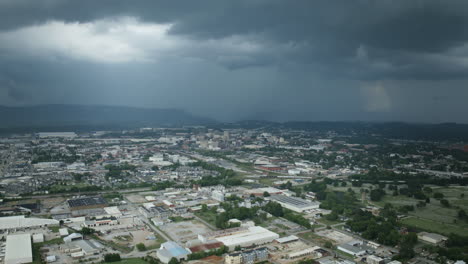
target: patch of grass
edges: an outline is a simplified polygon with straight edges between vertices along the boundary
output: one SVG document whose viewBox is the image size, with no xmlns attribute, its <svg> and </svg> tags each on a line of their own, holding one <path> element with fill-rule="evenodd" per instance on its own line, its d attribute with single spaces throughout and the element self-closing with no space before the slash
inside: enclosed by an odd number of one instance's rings
<svg viewBox="0 0 468 264">
<path fill-rule="evenodd" d="M 332 225 L 344 223 L 341 221 L 336 221 L 328 220 L 324 218 L 319 218 L 321 219 L 316 220 L 320 223 L 327 225 Z"/>
<path fill-rule="evenodd" d="M 171 219 L 170 220 L 174 222 L 181 222 L 193 219 L 193 217 L 189 219 L 179 216 L 173 216 L 169 218 Z"/>
<path fill-rule="evenodd" d="M 210 211 L 204 212 L 199 211 L 194 214 L 199 217 L 213 226 L 216 226 L 216 218 L 217 214 Z"/>
<path fill-rule="evenodd" d="M 326 242 L 330 242 L 334 244 L 334 241 L 318 235 L 313 232 L 303 232 L 305 233 L 300 233 L 296 235 L 304 239 L 320 245 L 323 246 L 324 246 Z"/>
<path fill-rule="evenodd" d="M 449 200 L 451 207 L 445 207 L 441 205 L 439 200 L 432 198 L 430 199 L 430 203 L 427 203 L 425 207 L 419 208 L 416 207 L 414 211 L 407 212 L 409 216 L 413 216 L 413 220 L 404 220 L 413 223 L 414 221 L 422 219 L 426 223 L 433 223 L 433 225 L 429 224 L 425 229 L 431 228 L 433 230 L 443 230 L 437 233 L 442 233 L 446 226 L 450 226 L 452 231 L 445 231 L 445 233 L 449 233 L 455 230 L 468 230 L 468 223 L 457 218 L 459 208 L 468 210 L 468 199 L 462 198 L 459 195 L 465 192 L 468 197 L 468 188 L 462 186 L 460 187 L 433 187 L 433 192 L 439 192 L 444 194 L 445 199 Z M 401 195 L 397 196 L 386 195 L 381 201 L 372 203 L 382 207 L 387 203 L 389 203 L 397 207 L 405 205 L 415 205 L 421 200 L 414 199 L 414 198 Z M 412 225 L 413 227 L 417 227 L 416 225 Z"/>
<path fill-rule="evenodd" d="M 276 226 L 283 230 L 288 230 L 290 229 L 286 226 L 282 224 L 278 224 L 280 223 L 274 225 Z"/>
<path fill-rule="evenodd" d="M 115 262 L 106 262 L 104 263 L 115 264 L 145 264 L 149 263 L 144 260 L 139 258 L 129 258 L 127 259 L 122 259 L 121 261 Z"/>
<path fill-rule="evenodd" d="M 412 217 L 408 217 L 399 221 L 404 225 L 426 231 L 438 233 L 445 235 L 452 233 L 458 234 L 464 236 L 468 236 L 468 229 L 455 225 L 438 222 L 432 220 Z"/>
<path fill-rule="evenodd" d="M 156 234 L 156 240 L 153 241 L 154 243 L 148 246 L 146 246 L 146 250 L 149 251 L 151 250 L 158 249 L 162 243 L 166 242 L 166 241 L 163 237 L 158 234 L 157 236 Z"/>
<path fill-rule="evenodd" d="M 102 239 L 96 235 L 94 234 L 89 236 L 97 240 L 104 245 L 111 247 L 123 253 L 130 253 L 132 250 L 133 252 L 133 247 L 129 247 L 123 246 L 119 244 L 112 241 L 109 241 Z"/>
<path fill-rule="evenodd" d="M 62 227 L 58 226 L 50 226 L 48 227 L 52 232 L 57 233 L 58 233 L 60 228 Z"/>
</svg>

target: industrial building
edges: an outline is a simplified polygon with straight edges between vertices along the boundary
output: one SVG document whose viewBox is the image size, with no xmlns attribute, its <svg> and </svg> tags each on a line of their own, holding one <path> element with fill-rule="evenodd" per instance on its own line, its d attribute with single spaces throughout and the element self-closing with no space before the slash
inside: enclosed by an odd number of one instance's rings
<svg viewBox="0 0 468 264">
<path fill-rule="evenodd" d="M 421 232 L 417 234 L 418 238 L 418 240 L 432 244 L 437 245 L 442 243 L 446 241 L 447 239 L 447 237 L 435 233 Z"/>
<path fill-rule="evenodd" d="M 164 263 L 169 263 L 169 261 L 173 258 L 175 258 L 180 261 L 182 260 L 186 260 L 188 256 L 188 255 L 192 253 L 188 250 L 182 247 L 175 242 L 171 241 L 169 241 L 162 244 L 161 245 L 157 252 L 157 257 Z"/>
<path fill-rule="evenodd" d="M 369 264 L 382 264 L 384 263 L 384 259 L 380 257 L 373 255 L 371 255 L 366 258 L 366 262 Z"/>
<path fill-rule="evenodd" d="M 72 138 L 77 137 L 77 134 L 74 132 L 40 132 L 35 135 L 39 138 Z"/>
<path fill-rule="evenodd" d="M 283 207 L 290 210 L 300 213 L 304 212 L 305 211 L 319 208 L 320 203 L 318 202 L 311 202 L 300 198 L 281 195 L 273 195 L 265 199 L 270 200 L 278 203 Z"/>
<path fill-rule="evenodd" d="M 74 211 L 90 209 L 107 207 L 107 203 L 104 198 L 103 198 L 99 196 L 95 197 L 85 197 L 73 199 L 68 200 L 67 202 L 70 209 L 70 210 Z"/>
<path fill-rule="evenodd" d="M 247 227 L 234 228 L 223 230 L 211 232 L 203 235 L 198 236 L 199 240 L 205 243 L 209 241 L 214 240 L 221 242 L 231 250 L 233 250 L 236 246 L 247 247 L 254 245 L 260 245 L 271 242 L 274 240 L 279 238 L 279 235 L 264 228 L 259 226 L 253 226 Z"/>
<path fill-rule="evenodd" d="M 54 225 L 59 225 L 59 221 L 51 219 L 35 218 L 27 218 L 23 215 L 19 215 L 21 216 L 16 216 L 0 217 L 0 226 L 2 230 L 13 229 L 31 228 L 38 227 L 42 227 Z"/>
<path fill-rule="evenodd" d="M 12 264 L 29 263 L 33 261 L 32 255 L 32 251 L 31 234 L 18 234 L 16 235 L 8 235 L 6 241 L 5 264 Z"/>
<path fill-rule="evenodd" d="M 323 254 L 318 251 L 321 248 L 316 246 L 314 247 L 306 248 L 301 250 L 289 253 L 286 257 L 288 259 L 295 259 L 302 258 L 307 256 L 315 258 L 319 258 L 323 256 Z"/>
<path fill-rule="evenodd" d="M 282 244 L 298 241 L 300 239 L 297 236 L 291 235 L 289 236 L 288 236 L 276 239 L 275 242 Z"/>
<path fill-rule="evenodd" d="M 118 225 L 119 223 L 119 222 L 116 217 L 110 216 L 112 217 L 106 217 L 96 218 L 95 220 L 91 220 L 85 221 L 83 225 L 86 227 L 90 228 L 97 227 L 105 225 Z"/>
<path fill-rule="evenodd" d="M 40 233 L 36 233 L 38 234 L 34 234 L 33 233 L 32 238 L 33 243 L 40 243 L 44 242 L 44 234 Z"/>
<path fill-rule="evenodd" d="M 359 241 L 356 240 L 343 244 L 337 246 L 337 249 L 344 252 L 349 254 L 353 256 L 360 256 L 365 254 L 369 248 L 363 245 L 363 241 Z"/>
</svg>

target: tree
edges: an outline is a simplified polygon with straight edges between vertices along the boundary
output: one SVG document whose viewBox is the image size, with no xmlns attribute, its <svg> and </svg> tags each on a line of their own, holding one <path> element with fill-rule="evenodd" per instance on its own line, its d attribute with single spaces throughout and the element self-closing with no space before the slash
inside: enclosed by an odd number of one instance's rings
<svg viewBox="0 0 468 264">
<path fill-rule="evenodd" d="M 458 212 L 458 218 L 463 219 L 467 218 L 467 216 L 466 212 L 462 209 L 461 208 Z"/>
<path fill-rule="evenodd" d="M 234 251 L 238 251 L 242 250 L 242 247 L 239 245 L 237 245 L 234 250 Z"/>
<path fill-rule="evenodd" d="M 81 234 L 86 235 L 90 235 L 96 232 L 95 231 L 95 230 L 91 228 L 85 227 L 83 227 L 80 232 Z"/>
<path fill-rule="evenodd" d="M 169 264 L 179 264 L 180 262 L 174 257 L 172 258 L 171 259 L 168 263 Z"/>
<path fill-rule="evenodd" d="M 136 244 L 136 248 L 140 251 L 146 251 L 147 249 L 145 245 L 146 244 L 141 243 L 137 243 L 139 244 Z"/>
<path fill-rule="evenodd" d="M 269 192 L 265 191 L 263 194 L 264 197 L 269 197 L 270 196 Z"/>
<path fill-rule="evenodd" d="M 444 199 L 441 199 L 443 200 L 440 200 L 440 202 L 443 206 L 448 207 L 450 207 L 450 204 L 448 200 Z"/>
<path fill-rule="evenodd" d="M 441 193 L 437 192 L 435 193 L 433 194 L 435 195 L 433 195 L 435 199 L 443 199 L 444 197 L 445 196 Z"/>
<path fill-rule="evenodd" d="M 372 201 L 380 201 L 385 194 L 386 194 L 384 190 L 382 189 L 373 189 L 375 190 L 371 190 L 370 195 L 371 202 Z"/>
<path fill-rule="evenodd" d="M 424 186 L 423 191 L 427 193 L 432 193 L 432 188 L 430 187 L 425 187 Z"/>
<path fill-rule="evenodd" d="M 332 242 L 328 241 L 327 240 L 324 244 L 324 247 L 327 248 L 332 249 L 333 247 L 333 246 Z"/>
<path fill-rule="evenodd" d="M 104 257 L 104 262 L 117 262 L 121 260 L 121 258 L 120 254 L 116 253 L 111 253 L 109 254 L 105 254 Z"/>
<path fill-rule="evenodd" d="M 203 212 L 207 212 L 208 210 L 208 208 L 206 204 L 202 204 L 201 211 Z"/>
</svg>

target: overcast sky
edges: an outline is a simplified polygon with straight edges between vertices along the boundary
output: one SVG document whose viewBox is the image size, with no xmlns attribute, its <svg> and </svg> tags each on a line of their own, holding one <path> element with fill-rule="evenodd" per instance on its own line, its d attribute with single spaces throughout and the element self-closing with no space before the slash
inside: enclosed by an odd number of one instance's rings
<svg viewBox="0 0 468 264">
<path fill-rule="evenodd" d="M 227 121 L 244 119 L 295 120 L 354 120 L 432 122 L 468 122 L 468 1 L 394 0 L 243 0 L 181 1 L 135 0 L 0 0 L 0 104 L 12 106 L 46 104 L 96 104 L 185 109 L 193 113 Z"/>
</svg>

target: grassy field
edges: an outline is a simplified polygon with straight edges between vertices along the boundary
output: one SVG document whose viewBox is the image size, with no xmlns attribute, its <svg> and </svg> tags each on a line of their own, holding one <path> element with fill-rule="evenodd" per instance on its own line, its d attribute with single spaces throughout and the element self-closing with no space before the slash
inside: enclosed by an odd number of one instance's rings
<svg viewBox="0 0 468 264">
<path fill-rule="evenodd" d="M 195 215 L 199 217 L 213 226 L 216 226 L 216 222 L 215 224 L 216 218 L 216 213 L 210 212 L 212 211 L 203 212 L 200 211 L 195 213 Z"/>
<path fill-rule="evenodd" d="M 327 241 L 333 243 L 334 243 L 333 241 L 324 237 L 322 237 L 318 235 L 313 232 L 307 232 L 303 233 L 300 233 L 296 235 L 304 239 L 312 242 L 318 245 L 324 246 Z"/>
<path fill-rule="evenodd" d="M 468 198 L 468 187 L 442 187 L 432 186 L 433 191 L 432 194 L 426 194 L 431 197 L 432 197 L 433 193 L 438 192 L 444 194 L 444 199 L 447 199 L 451 205 L 450 207 L 443 207 L 438 199 L 430 198 L 430 203 L 427 203 L 425 207 L 419 208 L 416 207 L 414 211 L 408 212 L 408 215 L 413 217 L 402 220 L 402 223 L 412 227 L 418 227 L 422 229 L 443 234 L 455 233 L 468 235 L 468 223 L 457 218 L 457 216 L 460 209 L 468 210 Z M 380 201 L 371 203 L 382 207 L 387 203 L 393 204 L 396 207 L 404 205 L 415 205 L 419 201 L 410 197 L 400 195 L 396 196 L 387 195 Z M 465 194 L 465 197 L 461 198 L 461 194 Z"/>
<path fill-rule="evenodd" d="M 412 217 L 407 217 L 409 218 L 402 219 L 400 222 L 405 225 L 426 231 L 440 233 L 444 235 L 448 235 L 451 233 L 460 234 L 458 235 L 468 236 L 468 228 L 464 228 L 457 225 L 441 223 L 427 219 L 424 219 Z"/>
<path fill-rule="evenodd" d="M 324 218 L 321 218 L 317 220 L 317 222 L 327 225 L 331 225 L 343 223 L 344 222 L 338 221 L 334 221 L 328 220 Z"/>
<path fill-rule="evenodd" d="M 121 261 L 117 262 L 106 262 L 104 263 L 121 264 L 145 264 L 149 263 L 139 258 L 129 258 L 127 259 L 122 259 Z"/>
<path fill-rule="evenodd" d="M 62 227 L 58 226 L 50 226 L 48 227 L 52 232 L 57 233 L 58 233 L 60 228 Z"/>
</svg>

